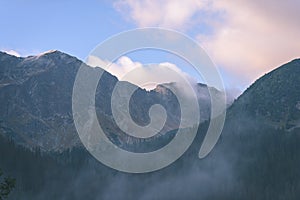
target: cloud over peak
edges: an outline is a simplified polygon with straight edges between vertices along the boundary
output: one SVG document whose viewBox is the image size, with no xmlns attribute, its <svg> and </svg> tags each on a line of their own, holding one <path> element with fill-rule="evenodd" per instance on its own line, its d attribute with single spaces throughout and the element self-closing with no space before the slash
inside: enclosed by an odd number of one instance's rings
<svg viewBox="0 0 300 200">
<path fill-rule="evenodd" d="M 87 64 L 94 67 L 98 66 L 104 69 L 110 73 L 116 76 L 119 80 L 123 81 L 127 81 L 134 84 L 140 86 L 138 87 L 144 88 L 148 90 L 154 89 L 158 84 L 166 83 L 175 82 L 179 83 L 183 81 L 188 81 L 192 83 L 197 82 L 191 76 L 184 72 L 176 65 L 168 62 L 159 63 L 155 64 L 144 64 L 137 62 L 132 61 L 129 57 L 125 56 L 120 57 L 115 63 L 111 63 L 94 56 L 89 56 L 87 60 Z"/>
<path fill-rule="evenodd" d="M 16 52 L 18 51 L 12 50 L 3 50 L 3 52 L 4 52 L 11 55 L 18 57 L 22 56 L 19 54 L 21 53 Z"/>
<path fill-rule="evenodd" d="M 115 2 L 114 7 L 128 19 L 135 23 L 138 27 L 155 26 L 171 28 L 188 33 L 193 32 L 199 42 L 213 59 L 230 77 L 232 85 L 240 84 L 244 87 L 248 85 L 257 78 L 263 74 L 290 60 L 300 56 L 300 42 L 297 41 L 300 34 L 300 1 L 296 0 L 279 1 L 267 0 L 262 1 L 258 0 L 254 0 L 250 1 L 246 0 L 235 1 L 223 0 L 189 0 L 185 1 L 175 0 L 122 0 Z M 205 27 L 200 29 L 198 28 L 205 22 Z"/>
</svg>

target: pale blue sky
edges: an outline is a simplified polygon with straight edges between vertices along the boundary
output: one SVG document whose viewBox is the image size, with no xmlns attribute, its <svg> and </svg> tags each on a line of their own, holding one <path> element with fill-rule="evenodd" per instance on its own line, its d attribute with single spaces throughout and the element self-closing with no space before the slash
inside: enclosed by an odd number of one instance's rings
<svg viewBox="0 0 300 200">
<path fill-rule="evenodd" d="M 138 0 L 90 0 L 86 1 L 56 0 L 47 1 L 41 0 L 0 0 L 0 50 L 13 50 L 24 56 L 31 54 L 37 54 L 54 48 L 77 57 L 83 60 L 95 46 L 113 35 L 130 29 L 142 27 L 157 27 L 170 28 L 185 33 L 200 43 L 208 53 L 222 73 L 226 88 L 243 90 L 263 74 L 299 56 L 300 44 L 290 38 L 297 38 L 300 34 L 300 16 L 299 11 L 300 1 L 296 0 L 280 1 L 267 0 L 263 1 L 255 0 L 228 1 L 224 0 L 189 0 L 185 1 L 179 0 L 154 0 L 150 1 Z M 134 53 L 129 56 L 132 60 L 144 63 L 167 62 L 173 63 L 193 76 L 193 70 L 188 69 L 184 62 L 169 55 L 159 53 L 155 54 Z"/>
<path fill-rule="evenodd" d="M 0 0 L 0 41 L 0 48 L 7 50 L 13 49 L 23 55 L 33 54 L 53 49 L 57 49 L 66 52 L 82 59 L 86 57 L 91 50 L 99 43 L 112 35 L 134 27 L 133 25 L 125 22 L 118 12 L 115 11 L 112 5 L 109 1 L 90 0 L 88 1 L 69 1 L 53 0 L 49 1 L 33 0 L 12 0 L 8 1 Z"/>
<path fill-rule="evenodd" d="M 1 1 L 0 14 L 0 18 L 5 20 L 0 21 L 1 30 L 0 35 L 1 40 L 0 49 L 5 50 L 13 50 L 19 53 L 23 56 L 40 53 L 52 49 L 57 49 L 77 57 L 84 60 L 96 45 L 115 34 L 138 27 L 134 24 L 127 20 L 115 9 L 110 1 L 101 1 L 97 0 L 85 1 L 61 1 L 57 0 L 51 1 L 28 0 L 30 1 L 15 0 L 11 1 Z M 129 54 L 131 59 L 144 63 L 151 63 L 170 62 L 174 63 L 193 76 L 196 75 L 191 67 L 185 62 L 177 57 L 161 51 L 142 51 Z M 194 35 L 194 32 L 199 29 L 204 32 L 210 32 L 205 26 L 199 26 L 197 29 L 188 31 L 190 35 Z M 200 77 L 196 76 L 196 80 L 201 81 Z"/>
</svg>

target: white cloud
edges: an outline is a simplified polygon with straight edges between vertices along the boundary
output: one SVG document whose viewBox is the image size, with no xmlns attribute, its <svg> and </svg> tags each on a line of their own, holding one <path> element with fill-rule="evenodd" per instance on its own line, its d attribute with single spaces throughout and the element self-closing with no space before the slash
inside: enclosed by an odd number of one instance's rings
<svg viewBox="0 0 300 200">
<path fill-rule="evenodd" d="M 112 63 L 104 61 L 97 57 L 93 56 L 89 56 L 87 60 L 87 64 L 94 67 L 98 66 L 99 67 L 103 68 L 110 73 L 116 76 L 119 80 L 131 82 L 132 83 L 148 90 L 155 88 L 156 85 L 164 83 L 177 82 L 182 82 L 183 80 L 187 80 L 191 82 L 196 82 L 190 76 L 175 65 L 171 63 L 166 62 L 164 63 L 145 65 L 139 62 L 133 62 L 128 56 L 123 56 L 118 59 L 116 63 Z"/>
<path fill-rule="evenodd" d="M 5 53 L 18 57 L 22 56 L 17 52 L 18 51 L 13 50 L 4 50 Z"/>
<path fill-rule="evenodd" d="M 159 26 L 167 28 L 185 28 L 191 25 L 193 18 L 198 11 L 203 8 L 206 4 L 201 0 L 163 0 L 165 1 L 157 0 L 143 0 L 139 1 L 135 0 L 120 0 L 114 3 L 114 7 L 126 17 L 127 19 L 132 20 L 140 27 Z"/>
<path fill-rule="evenodd" d="M 233 81 L 233 84 L 243 82 L 248 84 L 260 76 L 269 71 L 290 60 L 300 56 L 300 44 L 296 39 L 300 34 L 300 14 L 296 8 L 300 7 L 300 1 L 272 1 L 268 0 L 262 1 L 254 0 L 250 1 L 242 0 L 237 2 L 222 0 L 224 1 L 215 1 L 213 7 L 213 11 L 223 11 L 223 17 L 224 23 L 215 25 L 214 27 L 214 34 L 207 36 L 199 34 L 198 39 L 216 62 L 228 71 L 237 82 Z"/>
<path fill-rule="evenodd" d="M 277 1 L 271 0 L 241 0 L 237 1 L 221 0 L 189 0 L 185 1 L 179 0 L 124 0 L 115 2 L 115 8 L 140 27 L 151 26 L 157 26 L 182 30 L 187 30 L 198 31 L 197 39 L 203 46 L 216 63 L 231 77 L 231 85 L 239 84 L 245 87 L 260 76 L 269 71 L 290 60 L 300 56 L 300 43 L 298 40 L 300 33 L 300 1 L 296 0 Z M 210 34 L 207 34 L 207 29 L 202 32 L 199 26 L 203 21 L 209 26 Z M 201 15 L 202 19 L 198 19 Z"/>
</svg>

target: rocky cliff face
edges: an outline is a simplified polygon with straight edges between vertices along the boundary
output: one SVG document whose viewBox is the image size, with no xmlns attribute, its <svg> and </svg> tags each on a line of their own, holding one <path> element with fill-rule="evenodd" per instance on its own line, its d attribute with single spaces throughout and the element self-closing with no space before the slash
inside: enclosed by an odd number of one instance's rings
<svg viewBox="0 0 300 200">
<path fill-rule="evenodd" d="M 5 54 L 1 53 L 0 58 L 1 67 L 0 96 L 0 100 L 3 105 L 0 110 L 1 120 L 1 129 L 19 143 L 33 147 L 39 147 L 46 150 L 57 150 L 61 148 L 68 148 L 80 143 L 75 135 L 72 119 L 71 99 L 72 95 L 72 88 L 76 72 L 81 62 L 75 58 L 56 51 L 38 56 L 33 56 L 25 58 L 18 58 Z"/>
<path fill-rule="evenodd" d="M 61 151 L 76 146 L 81 145 L 73 122 L 72 111 L 72 94 L 73 86 L 77 71 L 83 63 L 76 58 L 58 51 L 51 51 L 37 56 L 31 56 L 24 58 L 19 58 L 0 52 L 0 101 L 2 105 L 0 109 L 0 126 L 1 132 L 10 137 L 18 143 L 31 148 L 40 148 L 47 151 Z M 130 113 L 133 120 L 140 125 L 147 125 L 150 119 L 148 113 L 151 106 L 155 104 L 160 104 L 165 107 L 167 114 L 167 121 L 163 129 L 157 136 L 147 139 L 141 139 L 135 138 L 124 133 L 118 128 L 112 116 L 110 96 L 118 80 L 115 76 L 105 72 L 99 83 L 96 94 L 96 105 L 97 115 L 105 129 L 107 129 L 107 135 L 111 141 L 124 148 L 129 148 L 128 145 L 143 143 L 147 143 L 152 144 L 155 139 L 160 139 L 166 143 L 169 139 L 173 137 L 169 132 L 178 128 L 180 120 L 180 108 L 177 98 L 168 88 L 163 85 L 158 85 L 156 89 L 149 91 L 138 88 L 134 93 L 130 101 Z M 210 111 L 210 97 L 206 85 L 200 84 L 196 86 L 197 90 L 202 120 L 208 120 Z M 103 70 L 100 68 L 89 68 L 92 70 Z M 159 138 L 164 135 L 167 135 L 166 139 Z M 129 86 L 133 84 L 123 82 Z M 216 90 L 216 93 L 222 94 Z"/>
</svg>

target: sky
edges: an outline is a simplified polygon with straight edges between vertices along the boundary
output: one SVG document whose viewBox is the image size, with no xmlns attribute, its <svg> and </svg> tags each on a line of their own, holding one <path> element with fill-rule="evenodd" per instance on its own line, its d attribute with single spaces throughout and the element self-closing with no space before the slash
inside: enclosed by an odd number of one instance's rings
<svg viewBox="0 0 300 200">
<path fill-rule="evenodd" d="M 105 0 L 74 1 L 68 0 L 53 0 L 49 1 L 33 0 L 12 0 L 8 1 L 0 0 L 0 50 L 19 56 L 35 55 L 53 48 L 77 57 L 82 60 L 89 62 L 88 55 L 97 45 L 115 34 L 135 28 L 154 27 L 166 28 L 178 31 L 192 38 L 200 44 L 216 65 L 222 76 L 226 88 L 236 94 L 244 90 L 258 78 L 264 74 L 293 59 L 300 57 L 300 43 L 298 39 L 300 32 L 300 0 L 275 1 L 271 0 L 184 0 L 117 0 L 113 1 Z M 142 51 L 123 55 L 117 60 L 109 71 L 120 79 L 128 72 L 136 67 L 146 68 L 148 63 L 157 63 L 158 68 L 166 65 L 171 66 L 193 78 L 197 81 L 202 81 L 188 64 L 170 53 L 155 51 Z M 173 81 L 169 77 L 165 76 L 166 82 Z M 145 74 L 154 72 L 148 70 Z"/>
</svg>

